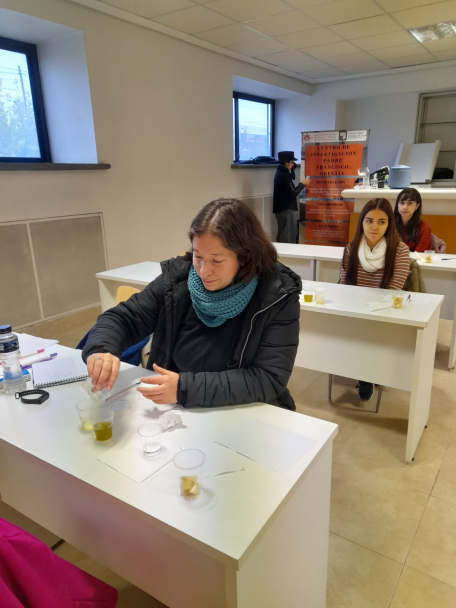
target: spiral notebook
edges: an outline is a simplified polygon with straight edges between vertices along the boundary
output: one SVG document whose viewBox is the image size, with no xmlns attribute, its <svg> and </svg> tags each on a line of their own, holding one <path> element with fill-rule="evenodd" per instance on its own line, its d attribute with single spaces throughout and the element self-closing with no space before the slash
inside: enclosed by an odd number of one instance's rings
<svg viewBox="0 0 456 608">
<path fill-rule="evenodd" d="M 80 357 L 64 357 L 64 358 L 47 361 L 39 362 L 32 365 L 33 384 L 35 388 L 42 388 L 77 382 L 86 379 L 88 376 L 86 365 Z"/>
</svg>

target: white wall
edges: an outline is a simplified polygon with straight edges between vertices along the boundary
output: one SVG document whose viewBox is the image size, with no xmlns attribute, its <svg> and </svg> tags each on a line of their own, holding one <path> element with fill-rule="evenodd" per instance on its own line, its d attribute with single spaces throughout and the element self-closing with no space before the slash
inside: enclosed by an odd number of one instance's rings
<svg viewBox="0 0 456 608">
<path fill-rule="evenodd" d="M 112 164 L 112 170 L 100 172 L 66 172 L 60 173 L 0 172 L 0 214 L 1 222 L 103 212 L 109 266 L 114 267 L 146 260 L 161 260 L 179 253 L 187 244 L 187 232 L 190 221 L 204 204 L 220 196 L 248 197 L 270 194 L 272 190 L 273 170 L 232 170 L 232 83 L 234 75 L 304 92 L 310 89 L 309 84 L 230 58 L 64 0 L 0 0 L 0 7 L 19 11 L 82 31 L 85 42 L 98 160 Z"/>
<path fill-rule="evenodd" d="M 417 93 L 404 94 L 344 101 L 338 102 L 344 107 L 343 116 L 340 120 L 344 121 L 336 128 L 353 129 L 370 129 L 367 164 L 371 172 L 385 165 L 393 166 L 401 142 L 412 143 L 414 142 L 419 97 Z"/>
</svg>

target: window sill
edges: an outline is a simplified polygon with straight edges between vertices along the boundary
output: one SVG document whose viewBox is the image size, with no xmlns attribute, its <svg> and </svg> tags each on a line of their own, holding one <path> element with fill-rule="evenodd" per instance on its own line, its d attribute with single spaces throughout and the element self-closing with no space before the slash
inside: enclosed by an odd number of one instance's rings
<svg viewBox="0 0 456 608">
<path fill-rule="evenodd" d="M 261 169 L 270 168 L 277 169 L 277 167 L 279 163 L 273 163 L 269 164 L 231 164 L 231 169 Z M 295 166 L 300 167 L 300 163 Z"/>
<path fill-rule="evenodd" d="M 77 163 L 20 163 L 22 162 L 15 163 L 4 163 L 0 162 L 0 171 L 88 171 L 86 170 L 94 171 L 107 170 L 111 168 L 111 165 L 106 163 L 91 164 Z"/>
</svg>

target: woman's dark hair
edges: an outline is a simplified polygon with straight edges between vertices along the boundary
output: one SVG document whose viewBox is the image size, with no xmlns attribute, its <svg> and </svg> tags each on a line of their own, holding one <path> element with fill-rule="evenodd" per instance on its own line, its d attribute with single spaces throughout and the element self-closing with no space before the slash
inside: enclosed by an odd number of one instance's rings
<svg viewBox="0 0 456 608">
<path fill-rule="evenodd" d="M 393 213 L 391 205 L 388 200 L 381 198 L 369 200 L 362 210 L 358 220 L 355 236 L 350 245 L 350 254 L 346 278 L 346 283 L 352 285 L 357 285 L 358 257 L 358 252 L 362 237 L 364 233 L 363 224 L 366 214 L 375 209 L 381 210 L 387 215 L 388 221 L 388 226 L 384 236 L 387 246 L 382 281 L 380 287 L 387 288 L 394 272 L 394 265 L 397 249 L 400 239 L 395 226 Z"/>
<path fill-rule="evenodd" d="M 256 216 L 244 203 L 236 199 L 220 198 L 207 204 L 197 215 L 192 222 L 189 233 L 189 237 L 192 243 L 195 236 L 201 236 L 205 234 L 210 234 L 220 239 L 226 248 L 236 253 L 241 266 L 233 281 L 247 283 L 257 275 L 261 279 L 274 269 L 277 258 L 277 253 Z M 185 257 L 187 261 L 192 261 L 192 252 L 188 251 Z"/>
<path fill-rule="evenodd" d="M 398 210 L 398 206 L 401 201 L 410 200 L 416 202 L 418 206 L 410 220 L 407 223 L 406 227 L 407 235 L 407 239 L 409 242 L 416 243 L 419 237 L 420 225 L 422 210 L 422 201 L 420 193 L 415 188 L 406 188 L 400 192 L 396 200 L 394 211 L 394 217 L 397 231 L 401 239 L 404 240 L 404 227 L 401 216 Z"/>
</svg>

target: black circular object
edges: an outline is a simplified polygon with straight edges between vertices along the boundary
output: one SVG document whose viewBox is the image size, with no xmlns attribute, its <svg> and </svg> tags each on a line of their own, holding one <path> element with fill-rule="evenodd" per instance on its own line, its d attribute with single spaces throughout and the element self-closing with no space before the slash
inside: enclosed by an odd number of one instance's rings
<svg viewBox="0 0 456 608">
<path fill-rule="evenodd" d="M 18 399 L 20 398 L 22 403 L 29 404 L 41 404 L 46 401 L 49 397 L 49 393 L 46 391 L 38 389 L 34 389 L 15 393 L 15 398 Z M 39 397 L 31 398 L 27 398 L 33 395 L 39 395 Z"/>
</svg>

